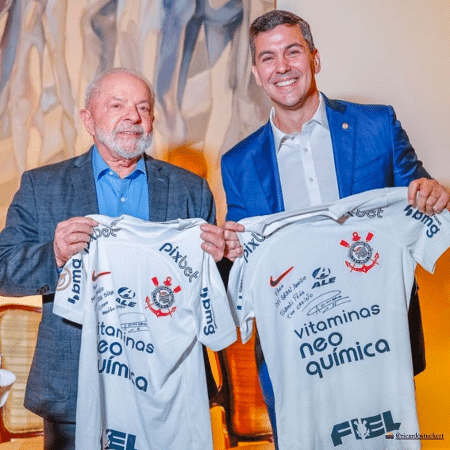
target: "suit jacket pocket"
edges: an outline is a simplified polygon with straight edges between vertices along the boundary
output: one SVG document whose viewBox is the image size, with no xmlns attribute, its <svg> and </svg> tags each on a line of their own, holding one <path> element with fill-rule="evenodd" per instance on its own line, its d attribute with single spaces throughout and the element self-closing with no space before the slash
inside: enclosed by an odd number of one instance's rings
<svg viewBox="0 0 450 450">
<path fill-rule="evenodd" d="M 54 324 L 49 324 L 41 322 L 39 329 L 37 344 L 29 376 L 27 389 L 37 398 L 48 401 L 65 401 L 69 398 L 71 384 L 74 372 L 78 372 L 77 368 L 78 362 L 71 362 L 69 335 Z"/>
</svg>

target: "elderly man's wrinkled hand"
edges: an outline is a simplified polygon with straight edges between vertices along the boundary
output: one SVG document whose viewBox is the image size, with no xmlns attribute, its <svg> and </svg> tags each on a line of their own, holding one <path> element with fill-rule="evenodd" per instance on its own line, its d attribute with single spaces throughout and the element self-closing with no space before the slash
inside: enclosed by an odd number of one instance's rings
<svg viewBox="0 0 450 450">
<path fill-rule="evenodd" d="M 72 256 L 86 248 L 94 229 L 98 224 L 94 219 L 87 217 L 73 217 L 73 218 L 60 222 L 56 227 L 53 245 L 57 267 L 62 267 Z"/>
<path fill-rule="evenodd" d="M 204 251 L 211 255 L 216 262 L 220 261 L 224 255 L 225 243 L 224 236 L 222 228 L 211 224 L 205 223 L 200 226 L 202 232 L 200 236 L 204 242 L 203 242 L 201 246 Z"/>
</svg>

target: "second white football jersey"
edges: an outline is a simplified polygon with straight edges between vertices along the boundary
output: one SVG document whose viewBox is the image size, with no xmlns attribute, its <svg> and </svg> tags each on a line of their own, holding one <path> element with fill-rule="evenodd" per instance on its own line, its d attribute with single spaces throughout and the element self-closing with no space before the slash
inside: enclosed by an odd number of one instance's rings
<svg viewBox="0 0 450 450">
<path fill-rule="evenodd" d="M 239 235 L 245 255 L 235 262 L 230 275 L 229 294 L 234 304 L 236 320 L 244 342 L 250 338 L 255 317 L 262 348 L 274 390 L 279 450 L 348 449 L 419 449 L 420 441 L 411 437 L 419 431 L 416 410 L 407 313 L 416 262 L 431 272 L 437 259 L 450 245 L 450 214 L 446 210 L 442 215 L 429 217 L 408 204 L 406 187 L 372 191 L 346 198 L 327 206 L 320 206 L 300 211 L 241 220 L 247 231 Z"/>
</svg>

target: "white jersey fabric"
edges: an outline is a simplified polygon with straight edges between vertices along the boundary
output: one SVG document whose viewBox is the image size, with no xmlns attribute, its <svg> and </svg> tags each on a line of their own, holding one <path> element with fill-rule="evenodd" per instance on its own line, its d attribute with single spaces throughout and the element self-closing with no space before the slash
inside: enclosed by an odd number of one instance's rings
<svg viewBox="0 0 450 450">
<path fill-rule="evenodd" d="M 243 341 L 250 339 L 255 318 L 263 351 L 274 390 L 279 450 L 368 449 L 419 449 L 421 444 L 416 435 L 419 431 L 416 411 L 407 312 L 416 262 L 431 272 L 437 259 L 450 245 L 450 215 L 448 211 L 430 218 L 407 203 L 407 188 L 390 188 L 371 191 L 343 199 L 333 204 L 299 211 L 241 220 L 247 231 L 239 235 L 245 254 L 233 264 L 228 287 Z"/>
<path fill-rule="evenodd" d="M 200 238 L 202 219 L 193 219 L 154 223 L 127 216 L 112 218 L 100 215 L 91 215 L 99 224 L 95 229 L 87 250 L 72 257 L 67 263 L 61 276 L 55 298 L 54 313 L 82 325 L 82 332 L 77 407 L 76 450 L 110 449 L 125 450 L 204 450 L 213 448 L 202 344 L 218 351 L 236 340 L 236 331 L 223 284 L 212 257 L 202 251 Z"/>
</svg>

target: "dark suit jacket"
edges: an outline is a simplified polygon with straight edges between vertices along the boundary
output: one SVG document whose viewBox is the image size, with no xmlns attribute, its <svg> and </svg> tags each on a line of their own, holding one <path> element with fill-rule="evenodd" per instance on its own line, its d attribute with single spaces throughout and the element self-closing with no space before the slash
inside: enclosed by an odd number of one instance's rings
<svg viewBox="0 0 450 450">
<path fill-rule="evenodd" d="M 423 177 L 431 178 L 418 159 L 392 107 L 381 105 L 364 105 L 325 98 L 326 110 L 330 131 L 340 198 L 377 188 L 400 186 L 408 186 L 411 181 Z M 227 199 L 227 220 L 237 221 L 243 218 L 280 212 L 284 210 L 283 198 L 272 130 L 269 122 L 239 143 L 222 157 L 222 177 Z M 415 374 L 420 373 L 425 367 L 424 345 L 419 303 L 415 286 L 409 310 L 412 351 Z"/>
<path fill-rule="evenodd" d="M 5 228 L 0 235 L 0 294 L 6 296 L 18 296 L 43 294 L 43 312 L 36 349 L 28 381 L 25 402 L 26 407 L 40 416 L 50 420 L 75 422 L 81 328 L 52 313 L 53 298 L 58 278 L 53 247 L 53 239 L 57 224 L 72 217 L 98 213 L 98 208 L 92 164 L 92 149 L 87 153 L 63 162 L 28 171 L 23 174 L 20 188 L 9 207 Z M 165 221 L 180 218 L 202 218 L 211 223 L 215 223 L 215 210 L 213 198 L 206 181 L 185 170 L 147 156 L 145 160 L 149 187 L 149 221 Z"/>
</svg>

